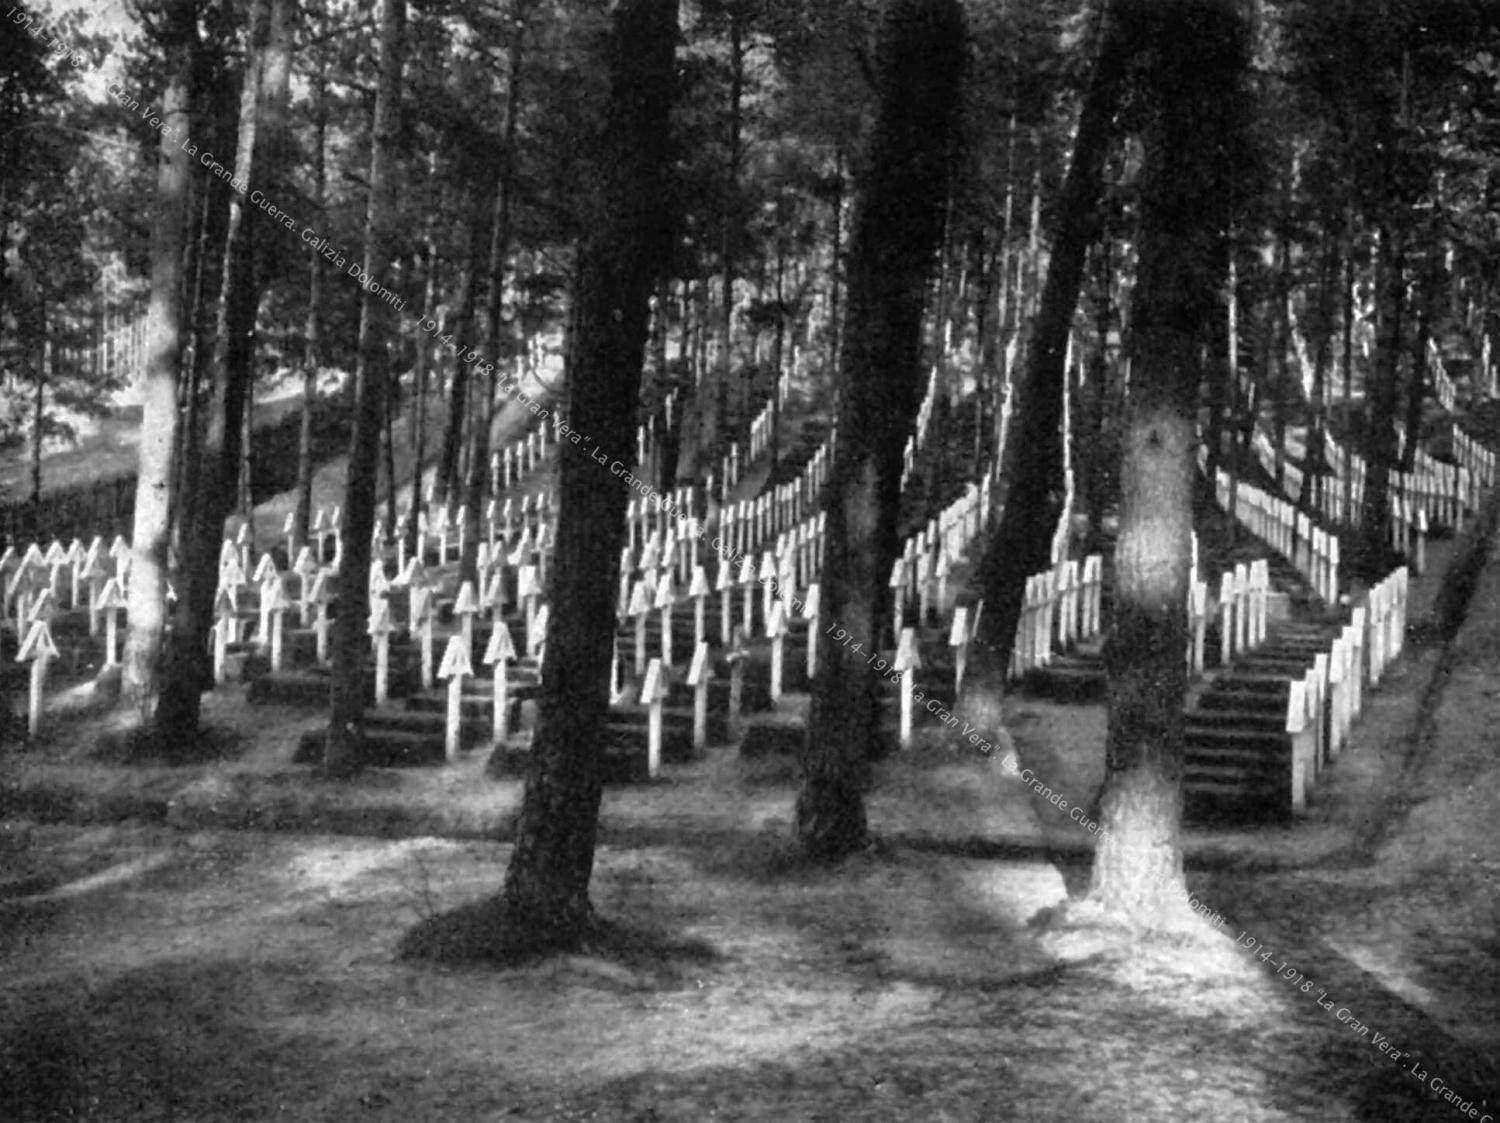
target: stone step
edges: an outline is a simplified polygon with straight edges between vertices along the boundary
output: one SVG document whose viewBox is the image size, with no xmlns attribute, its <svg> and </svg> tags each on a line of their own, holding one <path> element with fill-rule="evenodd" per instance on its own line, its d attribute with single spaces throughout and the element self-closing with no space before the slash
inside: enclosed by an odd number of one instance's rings
<svg viewBox="0 0 1500 1123">
<path fill-rule="evenodd" d="M 1290 680 L 1286 680 L 1288 691 L 1246 690 L 1234 690 L 1216 683 L 1197 696 L 1195 713 L 1206 713 L 1220 711 L 1266 716 L 1283 717 L 1286 709 Z"/>
<path fill-rule="evenodd" d="M 1248 753 L 1263 754 L 1269 759 L 1289 758 L 1292 743 L 1285 731 L 1248 728 L 1222 728 L 1210 726 L 1197 726 L 1184 731 L 1185 754 L 1189 760 L 1214 756 L 1223 753 L 1243 754 Z"/>
<path fill-rule="evenodd" d="M 1250 709 L 1222 707 L 1197 708 L 1184 715 L 1184 729 L 1225 729 L 1241 728 L 1257 731 L 1284 731 L 1285 707 Z"/>
</svg>

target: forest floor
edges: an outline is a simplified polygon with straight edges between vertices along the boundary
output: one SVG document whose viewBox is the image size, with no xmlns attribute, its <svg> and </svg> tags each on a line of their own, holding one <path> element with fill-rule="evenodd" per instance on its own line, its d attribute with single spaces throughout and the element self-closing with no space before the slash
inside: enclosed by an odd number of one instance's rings
<svg viewBox="0 0 1500 1123">
<path fill-rule="evenodd" d="M 882 763 L 868 803 L 878 846 L 830 870 L 798 864 L 786 846 L 797 782 L 790 761 L 743 761 L 726 748 L 657 782 L 607 792 L 593 890 L 600 913 L 632 926 L 640 939 L 621 955 L 577 955 L 505 970 L 441 969 L 397 960 L 400 936 L 428 916 L 495 891 L 503 872 L 519 783 L 484 779 L 479 752 L 456 767 L 321 782 L 287 763 L 298 730 L 320 718 L 214 697 L 209 720 L 224 732 L 221 760 L 171 770 L 82 762 L 82 745 L 60 742 L 0 769 L 7 814 L 0 828 L 0 1117 L 9 1120 L 1055 1120 L 1452 1121 L 1500 1116 L 1500 894 L 1500 768 L 1491 747 L 1500 694 L 1500 561 L 1481 574 L 1466 622 L 1453 640 L 1415 644 L 1386 678 L 1307 816 L 1286 826 L 1188 832 L 1189 885 L 1225 922 L 1174 941 L 1034 923 L 1087 882 L 1088 840 L 999 760 L 936 740 Z M 1103 709 L 1014 697 L 1008 719 L 1020 763 L 1075 801 L 1086 801 L 1102 767 Z"/>
</svg>

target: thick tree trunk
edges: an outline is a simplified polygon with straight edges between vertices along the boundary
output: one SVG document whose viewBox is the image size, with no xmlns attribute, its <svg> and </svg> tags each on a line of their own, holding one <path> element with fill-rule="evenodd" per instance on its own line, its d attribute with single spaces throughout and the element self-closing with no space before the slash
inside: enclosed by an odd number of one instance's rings
<svg viewBox="0 0 1500 1123">
<path fill-rule="evenodd" d="M 339 605 L 333 628 L 331 706 L 323 764 L 329 774 L 346 774 L 358 769 L 367 686 L 366 666 L 371 544 L 376 503 L 376 482 L 383 415 L 390 374 L 386 343 L 390 309 L 367 288 L 362 297 L 357 360 L 354 383 L 355 403 L 341 533 L 343 556 L 340 564 Z M 364 237 L 364 273 L 376 282 L 387 273 L 397 220 L 395 158 L 401 130 L 400 109 L 404 60 L 403 41 L 407 0 L 380 0 L 379 73 L 372 134 L 370 174 Z"/>
<path fill-rule="evenodd" d="M 1002 517 L 978 564 L 976 577 L 986 602 L 964 691 L 966 709 L 992 730 L 999 726 L 999 706 L 1027 577 L 1050 567 L 1051 546 L 1064 501 L 1061 436 L 1067 343 L 1089 247 L 1100 227 L 1099 203 L 1121 81 L 1130 51 L 1125 26 L 1112 9 L 1106 9 L 1098 59 L 1081 111 L 1072 159 L 1058 203 L 1044 288 L 1030 343 L 1023 380 L 1017 386 L 1020 427 L 1010 442 L 1017 452 L 1006 456 L 1013 467 Z"/>
<path fill-rule="evenodd" d="M 221 538 L 226 517 L 233 508 L 245 449 L 244 426 L 253 378 L 254 325 L 261 292 L 251 247 L 255 213 L 246 209 L 248 195 L 232 192 L 213 364 L 213 387 L 199 460 L 197 496 L 187 507 L 193 517 L 185 519 L 177 604 L 170 653 L 170 674 L 163 684 L 156 717 L 157 731 L 164 745 L 175 747 L 190 744 L 198 730 L 202 691 L 208 684 L 207 649 Z M 287 99 L 291 39 L 289 0 L 257 0 L 250 17 L 249 52 L 241 105 L 234 175 L 244 183 L 265 182 L 265 136 L 281 128 Z"/>
<path fill-rule="evenodd" d="M 832 859 L 851 852 L 865 843 L 866 823 L 863 800 L 867 763 L 876 748 L 882 675 L 869 664 L 881 641 L 883 604 L 890 568 L 899 552 L 897 533 L 904 442 L 920 400 L 923 309 L 942 230 L 944 201 L 965 48 L 964 14 L 956 0 L 897 0 L 887 9 L 879 49 L 880 102 L 865 181 L 856 206 L 840 382 L 840 424 L 828 504 L 819 629 L 838 629 L 822 643 L 802 764 L 803 778 L 796 808 L 796 838 L 810 855 Z"/>
<path fill-rule="evenodd" d="M 1222 233 L 1232 225 L 1227 207 L 1231 138 L 1240 135 L 1237 91 L 1247 63 L 1246 35 L 1233 0 L 1180 0 L 1152 6 L 1142 2 L 1131 14 L 1152 21 L 1144 27 L 1158 51 L 1146 76 L 1150 111 L 1144 138 L 1145 165 L 1142 171 L 1138 275 L 1131 312 L 1131 370 L 1121 474 L 1121 527 L 1116 553 L 1115 610 L 1106 650 L 1109 710 L 1101 830 L 1088 899 L 1105 914 L 1139 925 L 1169 925 L 1190 915 L 1183 877 L 1180 837 L 1183 730 L 1197 403 L 1204 352 L 1222 283 Z"/>
<path fill-rule="evenodd" d="M 191 157 L 173 137 L 187 134 L 196 35 L 196 0 L 174 0 L 163 13 L 168 82 L 163 98 L 164 129 L 160 147 L 151 249 L 152 270 L 147 367 L 143 383 L 143 411 L 132 541 L 132 575 L 128 585 L 128 622 L 122 679 L 125 700 L 140 710 L 143 722 L 152 718 L 161 683 L 158 676 L 166 625 L 165 594 L 172 484 L 172 452 L 178 420 L 178 383 L 183 349 L 180 292 Z"/>
<path fill-rule="evenodd" d="M 560 443 L 560 504 L 552 581 L 552 616 L 544 664 L 540 719 L 512 854 L 501 895 L 507 928 L 493 937 L 516 946 L 570 946 L 586 936 L 594 924 L 589 894 L 601 790 L 599 747 L 607 710 L 614 621 L 614 582 L 628 496 L 626 487 L 593 458 L 586 444 Z M 624 0 L 615 10 L 610 63 L 611 85 L 590 226 L 575 301 L 577 325 L 568 380 L 570 424 L 596 437 L 600 456 L 630 460 L 646 335 L 649 295 L 669 250 L 671 234 L 659 206 L 670 164 L 669 115 L 675 84 L 676 0 Z"/>
</svg>

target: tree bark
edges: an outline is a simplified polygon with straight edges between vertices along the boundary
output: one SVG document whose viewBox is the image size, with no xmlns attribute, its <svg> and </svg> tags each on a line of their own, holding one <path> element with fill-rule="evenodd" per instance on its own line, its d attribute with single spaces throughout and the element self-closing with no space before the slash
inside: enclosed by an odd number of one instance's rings
<svg viewBox="0 0 1500 1123">
<path fill-rule="evenodd" d="M 964 705 L 988 730 L 1000 727 L 999 709 L 1027 577 L 1050 567 L 1052 540 L 1063 509 L 1061 429 L 1067 343 L 1089 247 L 1100 227 L 1099 203 L 1115 113 L 1130 49 L 1125 25 L 1110 4 L 1103 13 L 1104 24 L 1095 69 L 1083 103 L 1071 161 L 1058 202 L 1044 289 L 1030 342 L 1024 376 L 1017 386 L 1020 428 L 1011 439 L 1013 468 L 1001 519 L 977 566 L 976 578 L 985 602 L 964 691 Z"/>
<path fill-rule="evenodd" d="M 218 557 L 225 519 L 234 507 L 245 444 L 243 430 L 253 374 L 254 328 L 261 286 L 254 267 L 251 235 L 256 222 L 253 211 L 247 212 L 248 193 L 232 192 L 213 360 L 213 387 L 198 465 L 197 495 L 184 506 L 184 532 L 177 604 L 169 655 L 171 672 L 162 686 L 156 717 L 157 732 L 165 746 L 187 746 L 198 732 L 202 692 L 209 680 L 206 651 L 217 578 Z M 265 181 L 265 137 L 282 127 L 287 98 L 290 62 L 290 0 L 257 0 L 251 11 L 235 164 L 236 179 L 255 186 Z"/>
<path fill-rule="evenodd" d="M 413 361 L 413 427 L 411 442 L 413 458 L 405 532 L 408 556 L 415 556 L 419 534 L 419 516 L 424 507 L 423 490 L 428 421 L 429 375 L 432 364 L 432 345 L 423 332 L 417 334 L 414 340 Z M 425 276 L 423 294 L 422 323 L 431 323 L 436 313 L 437 248 L 434 232 L 434 215 L 429 213 L 424 236 Z M 436 153 L 430 157 L 428 183 L 436 190 Z"/>
<path fill-rule="evenodd" d="M 46 418 L 46 391 L 50 373 L 51 351 L 49 341 L 46 293 L 39 291 L 36 308 L 38 330 L 35 337 L 34 378 L 34 390 L 32 406 L 31 443 L 31 462 L 30 466 L 32 522 L 34 535 L 40 538 L 44 529 L 41 524 L 42 466 Z"/>
<path fill-rule="evenodd" d="M 589 894 L 601 793 L 599 746 L 607 710 L 614 621 L 614 576 L 624 532 L 627 487 L 593 459 L 586 444 L 560 443 L 560 503 L 553 573 L 552 616 L 544 664 L 540 719 L 511 859 L 501 895 L 507 926 L 494 937 L 518 946 L 563 947 L 577 944 L 594 926 Z M 649 295 L 670 250 L 671 232 L 659 204 L 670 168 L 669 117 L 675 86 L 676 0 L 625 0 L 615 9 L 610 61 L 611 84 L 588 238 L 582 256 L 568 386 L 570 425 L 597 438 L 599 455 L 630 461 L 646 336 Z"/>
<path fill-rule="evenodd" d="M 1364 576 L 1374 579 L 1388 570 L 1391 553 L 1388 537 L 1390 524 L 1389 473 L 1397 462 L 1395 426 L 1399 399 L 1398 382 L 1406 287 L 1405 237 L 1397 219 L 1383 221 L 1378 230 L 1377 315 L 1375 351 L 1368 390 L 1369 410 L 1365 425 L 1367 469 L 1361 523 L 1362 543 L 1356 566 Z"/>
<path fill-rule="evenodd" d="M 180 297 L 191 157 L 173 136 L 187 135 L 197 30 L 195 0 L 174 0 L 162 14 L 168 81 L 163 97 L 163 132 L 159 149 L 155 209 L 151 241 L 152 276 L 147 367 L 143 382 L 143 413 L 132 539 L 132 574 L 128 586 L 128 623 L 122 675 L 123 698 L 140 710 L 143 722 L 152 718 L 161 683 L 158 674 L 163 648 L 167 610 L 165 596 L 172 485 L 172 452 L 178 420 L 178 384 L 183 348 Z"/>
<path fill-rule="evenodd" d="M 745 71 L 744 16 L 740 0 L 729 0 L 726 9 L 729 27 L 730 96 L 728 110 L 728 133 L 723 206 L 720 218 L 720 262 L 721 266 L 720 325 L 721 341 L 717 364 L 714 420 L 706 436 L 705 447 L 710 458 L 716 454 L 727 429 L 732 374 L 735 262 L 734 252 L 739 235 L 738 218 L 739 165 L 741 157 L 742 103 Z"/>
<path fill-rule="evenodd" d="M 455 356 L 447 400 L 448 411 L 445 422 L 434 494 L 437 506 L 445 506 L 459 493 L 461 453 L 471 378 L 470 366 L 460 354 Z M 445 337 L 450 336 L 462 344 L 473 321 L 479 287 L 479 275 L 485 264 L 484 253 L 488 240 L 488 218 L 487 193 L 478 187 L 472 187 L 472 207 L 467 240 L 467 252 L 453 314 L 446 326 Z"/>
<path fill-rule="evenodd" d="M 1431 265 L 1421 270 L 1415 293 L 1417 325 L 1411 346 L 1411 368 L 1407 391 L 1405 426 L 1406 439 L 1401 461 L 1402 470 L 1409 473 L 1413 470 L 1422 433 L 1423 411 L 1428 380 L 1428 352 L 1431 335 L 1431 318 L 1436 307 L 1439 287 Z"/>
<path fill-rule="evenodd" d="M 477 581 L 478 546 L 490 472 L 489 463 L 498 367 L 511 361 L 514 340 L 506 339 L 502 321 L 505 280 L 510 256 L 511 214 L 523 62 L 526 6 L 519 3 L 512 12 L 512 35 L 509 46 L 507 98 L 500 163 L 492 221 L 489 260 L 490 283 L 485 323 L 485 350 L 492 367 L 486 378 L 484 395 L 472 420 L 476 427 L 474 451 L 470 459 L 464 504 L 465 544 L 460 560 L 459 581 Z"/>
<path fill-rule="evenodd" d="M 343 555 L 340 565 L 338 613 L 333 626 L 331 705 L 323 765 L 330 775 L 346 774 L 358 769 L 367 687 L 366 661 L 369 606 L 368 580 L 372 555 L 371 543 L 376 503 L 376 482 L 384 408 L 390 374 L 386 345 L 390 309 L 367 288 L 362 299 L 354 389 L 354 412 L 341 532 Z M 402 93 L 406 0 L 380 0 L 379 73 L 372 134 L 370 173 L 364 236 L 364 273 L 375 282 L 387 273 L 397 221 L 395 159 L 401 131 L 400 108 Z"/>
<path fill-rule="evenodd" d="M 1114 617 L 1106 649 L 1109 708 L 1101 830 L 1088 900 L 1106 914 L 1140 925 L 1165 924 L 1188 916 L 1180 843 L 1183 755 L 1182 711 L 1185 693 L 1197 400 L 1205 348 L 1222 284 L 1223 232 L 1232 227 L 1227 201 L 1233 138 L 1240 135 L 1237 94 L 1247 62 L 1247 37 L 1234 0 L 1179 0 L 1156 5 L 1132 2 L 1132 18 L 1141 18 L 1156 50 L 1146 78 L 1149 104 L 1140 195 L 1139 266 L 1131 314 L 1132 375 L 1128 393 L 1121 475 L 1121 526 L 1117 549 Z"/>
<path fill-rule="evenodd" d="M 321 253 L 315 252 L 310 256 L 309 289 L 303 360 L 303 397 L 299 432 L 298 465 L 294 519 L 294 545 L 299 549 L 308 543 L 312 514 L 312 486 L 315 469 L 313 462 L 312 420 L 317 396 L 317 378 L 321 357 L 323 274 Z M 313 203 L 319 214 L 323 213 L 326 194 L 326 135 L 327 131 L 326 82 L 321 67 L 313 79 L 312 108 L 315 124 L 313 148 L 314 190 Z"/>
<path fill-rule="evenodd" d="M 964 12 L 956 0 L 897 0 L 887 9 L 880 41 L 878 116 L 853 228 L 843 353 L 840 365 L 840 420 L 832 482 L 827 494 L 827 520 L 819 628 L 844 630 L 847 641 L 823 641 L 802 761 L 802 784 L 796 807 L 796 836 L 806 852 L 820 858 L 837 858 L 862 846 L 867 838 L 863 791 L 878 729 L 881 674 L 869 665 L 881 639 L 886 580 L 899 550 L 897 532 L 904 444 L 918 405 L 921 385 L 922 316 L 940 237 L 965 46 Z"/>
</svg>

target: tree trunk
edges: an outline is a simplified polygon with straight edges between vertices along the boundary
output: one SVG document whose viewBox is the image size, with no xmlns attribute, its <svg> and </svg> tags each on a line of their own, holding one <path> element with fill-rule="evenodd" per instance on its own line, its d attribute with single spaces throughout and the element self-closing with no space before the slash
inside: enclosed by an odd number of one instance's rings
<svg viewBox="0 0 1500 1123">
<path fill-rule="evenodd" d="M 331 710 L 323 763 L 328 774 L 346 774 L 358 769 L 367 684 L 365 661 L 368 648 L 369 577 L 381 427 L 390 374 L 386 343 L 390 308 L 367 288 L 362 296 L 354 390 L 355 403 L 341 533 L 342 547 L 338 612 L 333 624 Z M 370 174 L 364 237 L 364 273 L 376 280 L 387 273 L 397 221 L 395 158 L 401 131 L 400 109 L 403 71 L 403 38 L 407 0 L 380 0 L 379 73 L 372 134 Z"/>
<path fill-rule="evenodd" d="M 1310 510 L 1322 511 L 1321 503 L 1329 482 L 1325 472 L 1328 389 L 1328 372 L 1333 324 L 1333 298 L 1338 268 L 1338 242 L 1333 230 L 1326 233 L 1320 258 L 1316 310 L 1313 383 L 1307 443 L 1307 486 L 1302 500 Z"/>
<path fill-rule="evenodd" d="M 526 7 L 518 3 L 512 12 L 512 35 L 509 46 L 507 97 L 500 165 L 492 220 L 489 259 L 490 284 L 485 323 L 486 353 L 494 366 L 487 376 L 485 394 L 473 419 L 476 428 L 475 445 L 470 461 L 464 503 L 465 543 L 460 562 L 459 581 L 477 581 L 478 548 L 489 476 L 490 449 L 499 363 L 510 363 L 514 340 L 506 340 L 502 347 L 503 328 L 502 317 L 505 281 L 510 253 L 511 213 L 522 73 Z"/>
<path fill-rule="evenodd" d="M 1377 282 L 1377 316 L 1375 356 L 1367 390 L 1366 447 L 1367 471 L 1361 517 L 1362 546 L 1357 563 L 1361 575 L 1372 579 L 1384 574 L 1392 555 L 1388 539 L 1390 522 L 1389 471 L 1397 464 L 1395 427 L 1398 404 L 1399 358 L 1403 333 L 1406 279 L 1404 234 L 1397 221 L 1385 220 L 1378 231 L 1379 263 Z"/>
<path fill-rule="evenodd" d="M 1287 454 L 1287 431 L 1291 399 L 1294 389 L 1289 373 L 1290 341 L 1291 249 L 1289 235 L 1284 227 L 1277 237 L 1273 305 L 1268 309 L 1270 352 L 1267 359 L 1268 384 L 1274 388 L 1273 404 L 1273 429 L 1275 449 L 1276 482 L 1278 489 L 1284 491 Z M 1290 207 L 1289 189 L 1283 200 L 1283 212 Z"/>
<path fill-rule="evenodd" d="M 1104 522 L 1110 450 L 1114 447 L 1106 432 L 1108 393 L 1110 374 L 1108 350 L 1109 333 L 1113 318 L 1111 294 L 1113 279 L 1111 240 L 1107 235 L 1100 240 L 1098 248 L 1098 274 L 1096 280 L 1096 323 L 1097 349 L 1093 358 L 1086 403 L 1087 418 L 1085 427 L 1088 437 L 1083 450 L 1087 520 L 1087 548 L 1090 553 L 1102 551 L 1105 547 Z"/>
<path fill-rule="evenodd" d="M 425 332 L 415 335 L 413 357 L 413 429 L 411 437 L 413 460 L 405 531 L 408 556 L 416 556 L 419 516 L 423 509 L 424 461 L 426 457 L 426 434 L 428 426 L 429 373 L 432 364 L 432 344 Z M 435 224 L 433 215 L 429 214 L 424 237 L 425 271 L 422 323 L 432 323 L 436 312 L 437 249 L 434 230 Z M 436 189 L 436 153 L 430 156 L 428 183 Z"/>
<path fill-rule="evenodd" d="M 198 494 L 186 507 L 177 607 L 170 650 L 171 673 L 163 684 L 156 717 L 157 732 L 165 746 L 190 745 L 198 730 L 202 690 L 209 684 L 206 657 L 220 545 L 225 519 L 233 508 L 245 444 L 243 431 L 253 374 L 254 326 L 260 294 L 251 245 L 255 216 L 244 207 L 249 195 L 232 191 L 213 362 L 213 389 L 198 465 Z M 251 10 L 247 63 L 241 102 L 235 177 L 253 185 L 265 182 L 265 137 L 282 127 L 287 98 L 291 39 L 289 0 L 258 0 Z"/>
<path fill-rule="evenodd" d="M 312 487 L 315 468 L 313 461 L 312 421 L 317 395 L 317 378 L 321 357 L 321 332 L 323 285 L 322 254 L 315 251 L 310 256 L 308 301 L 303 362 L 303 395 L 299 433 L 298 464 L 294 521 L 294 545 L 299 549 L 308 543 L 312 516 Z M 313 148 L 314 184 L 313 204 L 319 213 L 323 213 L 326 190 L 326 135 L 327 131 L 326 84 L 321 68 L 313 80 L 312 111 L 316 123 Z"/>
<path fill-rule="evenodd" d="M 734 252 L 739 233 L 737 228 L 739 179 L 745 52 L 743 37 L 743 16 L 740 0 L 730 0 L 727 6 L 729 33 L 730 100 L 728 110 L 728 135 L 723 207 L 720 219 L 720 249 L 721 269 L 720 324 L 721 344 L 717 365 L 714 423 L 706 435 L 708 455 L 715 455 L 726 434 L 732 374 L 735 263 Z"/>
<path fill-rule="evenodd" d="M 989 730 L 999 726 L 999 709 L 1027 577 L 1050 567 L 1052 540 L 1062 512 L 1063 494 L 1061 438 L 1066 351 L 1088 249 L 1099 229 L 1103 176 L 1129 47 L 1123 22 L 1107 7 L 1095 70 L 1083 103 L 1071 162 L 1058 203 L 1044 289 L 1030 342 L 1023 381 L 1017 387 L 1020 428 L 1010 443 L 1015 451 L 1006 457 L 1013 469 L 1001 520 L 976 569 L 985 604 L 964 692 L 965 702 Z"/>
<path fill-rule="evenodd" d="M 1149 103 L 1140 191 L 1139 264 L 1131 315 L 1132 374 L 1128 393 L 1121 475 L 1121 526 L 1117 550 L 1114 618 L 1106 650 L 1109 706 L 1102 816 L 1089 899 L 1098 910 L 1131 924 L 1168 926 L 1191 915 L 1186 898 L 1180 842 L 1183 756 L 1182 708 L 1185 694 L 1197 399 L 1204 353 L 1222 284 L 1223 234 L 1233 223 L 1228 206 L 1231 156 L 1241 129 L 1237 94 L 1247 62 L 1247 38 L 1233 0 L 1175 0 L 1164 4 L 1131 4 L 1157 51 L 1146 78 Z"/>
<path fill-rule="evenodd" d="M 42 465 L 46 417 L 46 389 L 49 381 L 51 352 L 48 339 L 47 299 L 44 294 L 39 293 L 37 303 L 37 333 L 35 338 L 34 381 L 31 434 L 31 497 L 33 534 L 40 539 L 44 529 L 41 525 Z"/>
<path fill-rule="evenodd" d="M 1417 451 L 1421 440 L 1424 405 L 1429 377 L 1428 353 L 1431 336 L 1431 320 L 1438 308 L 1441 288 L 1438 273 L 1439 265 L 1435 267 L 1429 250 L 1429 257 L 1420 264 L 1413 294 L 1417 322 L 1410 353 L 1411 370 L 1407 388 L 1405 423 L 1405 445 L 1401 460 L 1401 469 L 1408 473 L 1414 469 Z"/>
<path fill-rule="evenodd" d="M 460 355 L 455 357 L 447 400 L 448 409 L 444 429 L 434 492 L 436 505 L 445 508 L 458 493 L 460 482 L 460 463 L 467 404 L 470 393 L 471 366 Z M 476 307 L 480 272 L 484 265 L 484 252 L 487 242 L 487 192 L 473 186 L 472 207 L 467 239 L 467 252 L 454 312 L 445 335 L 461 341 L 467 337 Z"/>
<path fill-rule="evenodd" d="M 835 150 L 835 175 L 833 206 L 833 232 L 830 263 L 828 314 L 829 344 L 827 368 L 836 371 L 841 358 L 843 334 L 843 266 L 845 234 L 844 213 L 845 209 L 844 152 L 841 147 Z"/>
<path fill-rule="evenodd" d="M 627 489 L 592 458 L 588 446 L 560 443 L 560 504 L 552 579 L 552 616 L 544 664 L 540 719 L 511 859 L 501 893 L 507 928 L 493 937 L 519 946 L 570 946 L 587 935 L 594 921 L 589 895 L 601 789 L 599 746 L 607 710 L 614 621 L 614 577 L 623 536 Z M 671 233 L 659 205 L 670 166 L 669 115 L 675 84 L 676 0 L 625 0 L 615 8 L 610 62 L 611 84 L 588 238 L 582 255 L 569 385 L 571 426 L 595 436 L 603 455 L 630 459 L 646 337 L 649 295 L 670 249 Z"/>
<path fill-rule="evenodd" d="M 397 513 L 398 490 L 395 461 L 395 417 L 400 405 L 400 368 L 388 371 L 384 408 L 382 446 L 382 463 L 377 479 L 383 477 L 385 485 L 385 513 L 384 524 L 387 541 L 393 536 Z M 391 355 L 387 352 L 387 364 Z"/>
<path fill-rule="evenodd" d="M 152 717 L 161 683 L 158 675 L 165 633 L 166 613 L 165 593 L 172 483 L 172 451 L 178 419 L 178 383 L 182 356 L 181 287 L 191 157 L 174 137 L 187 134 L 197 29 L 195 0 L 174 0 L 162 13 L 168 84 L 164 92 L 162 115 L 165 125 L 159 148 L 155 210 L 151 241 L 152 274 L 147 367 L 142 384 L 143 411 L 132 539 L 132 575 L 128 584 L 127 631 L 122 675 L 123 697 L 140 710 L 144 722 Z"/>
<path fill-rule="evenodd" d="M 853 228 L 843 353 L 840 365 L 840 424 L 828 502 L 820 619 L 812 626 L 845 631 L 844 639 L 823 641 L 802 761 L 802 785 L 796 805 L 796 838 L 809 855 L 835 859 L 862 846 L 867 835 L 863 791 L 878 729 L 881 676 L 868 662 L 878 649 L 887 577 L 899 550 L 897 533 L 904 441 L 920 401 L 922 318 L 930 275 L 943 230 L 943 210 L 965 48 L 964 14 L 957 0 L 897 0 L 887 9 L 880 40 L 878 116 Z"/>
</svg>

